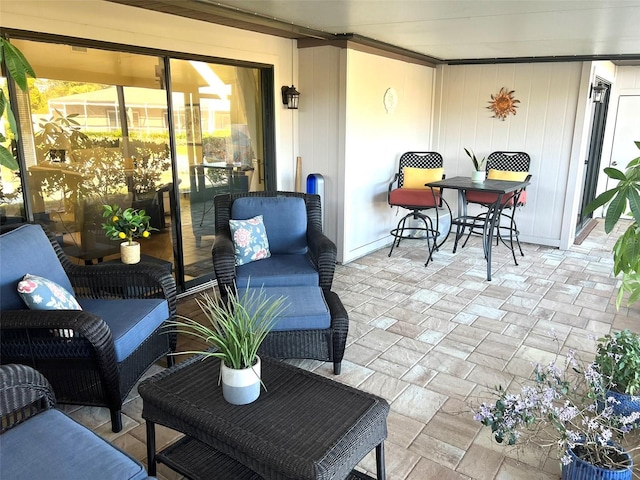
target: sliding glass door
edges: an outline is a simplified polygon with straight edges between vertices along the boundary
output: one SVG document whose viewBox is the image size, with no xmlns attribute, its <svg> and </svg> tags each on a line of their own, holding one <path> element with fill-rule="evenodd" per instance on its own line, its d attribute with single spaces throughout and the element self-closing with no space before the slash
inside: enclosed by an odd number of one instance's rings
<svg viewBox="0 0 640 480">
<path fill-rule="evenodd" d="M 225 65 L 198 60 L 170 59 L 164 56 L 28 40 L 11 39 L 35 68 L 37 79 L 30 79 L 28 92 L 17 91 L 11 101 L 19 110 L 22 152 L 18 170 L 0 166 L 0 222 L 5 223 L 22 221 L 28 217 L 44 224 L 54 232 L 67 255 L 79 263 L 94 264 L 106 261 L 119 261 L 119 243 L 108 239 L 102 229 L 103 205 L 107 204 L 146 210 L 156 231 L 141 243 L 143 260 L 170 266 L 182 290 L 214 279 L 211 249 L 214 238 L 214 196 L 221 193 L 265 190 L 265 157 L 274 155 L 265 153 L 265 128 L 264 85 L 271 69 Z"/>
<path fill-rule="evenodd" d="M 214 235 L 214 196 L 221 193 L 264 190 L 264 179 L 262 159 L 264 159 L 260 69 L 206 63 L 198 61 L 170 60 L 173 115 L 176 143 L 176 161 L 179 180 L 181 222 L 182 258 L 186 282 L 199 281 L 213 278 L 211 252 Z"/>
</svg>

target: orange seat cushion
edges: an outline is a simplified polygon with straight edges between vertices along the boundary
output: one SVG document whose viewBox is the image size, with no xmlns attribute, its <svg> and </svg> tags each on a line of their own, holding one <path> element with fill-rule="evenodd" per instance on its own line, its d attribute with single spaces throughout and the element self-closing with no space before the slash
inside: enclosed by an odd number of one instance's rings
<svg viewBox="0 0 640 480">
<path fill-rule="evenodd" d="M 494 193 L 472 191 L 466 192 L 466 199 L 468 203 L 477 203 L 487 205 L 495 203 L 497 199 L 498 195 Z M 502 202 L 501 202 L 503 206 L 512 207 L 514 202 L 513 201 L 514 193 L 513 192 L 503 195 Z M 526 205 L 526 191 L 523 191 L 520 196 L 518 201 L 518 205 Z"/>
<path fill-rule="evenodd" d="M 393 206 L 412 207 L 418 207 L 431 208 L 436 207 L 439 202 L 439 191 L 431 192 L 431 189 L 417 188 L 399 188 L 391 191 L 389 197 L 389 204 Z"/>
<path fill-rule="evenodd" d="M 528 172 L 500 170 L 494 169 L 489 169 L 487 176 L 487 180 L 525 181 L 529 174 Z M 494 193 L 480 192 L 471 191 L 466 194 L 467 203 L 477 203 L 487 205 L 495 203 L 498 195 Z M 513 202 L 514 193 L 504 194 L 501 202 L 503 206 L 509 207 L 513 207 L 514 201 Z M 519 198 L 518 205 L 522 205 L 526 204 L 526 191 L 523 191 Z"/>
</svg>

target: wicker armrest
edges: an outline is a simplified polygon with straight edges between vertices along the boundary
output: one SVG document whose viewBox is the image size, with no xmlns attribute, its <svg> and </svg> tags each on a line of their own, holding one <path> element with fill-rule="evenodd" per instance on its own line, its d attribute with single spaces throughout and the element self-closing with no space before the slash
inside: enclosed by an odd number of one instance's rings
<svg viewBox="0 0 640 480">
<path fill-rule="evenodd" d="M 29 366 L 14 364 L 0 365 L 0 415 L 2 419 L 0 423 L 0 432 L 4 432 L 38 412 L 55 406 L 55 397 L 50 384 L 44 376 Z"/>
<path fill-rule="evenodd" d="M 67 358 L 76 359 L 84 355 L 94 357 L 100 368 L 106 372 L 112 372 L 117 375 L 117 365 L 115 357 L 114 341 L 110 329 L 103 319 L 83 310 L 9 310 L 2 311 L 1 338 L 2 347 L 0 358 L 7 356 L 14 358 L 24 356 L 26 362 L 33 356 L 44 355 L 52 355 L 56 358 Z"/>
<path fill-rule="evenodd" d="M 324 289 L 330 290 L 331 288 L 336 265 L 337 251 L 336 244 L 319 230 L 309 230 L 307 233 L 307 240 L 311 259 L 314 263 L 319 273 L 319 280 L 320 286 Z"/>
<path fill-rule="evenodd" d="M 233 288 L 236 276 L 235 259 L 235 253 L 233 243 L 229 233 L 223 231 L 217 233 L 212 248 L 212 258 L 217 281 L 222 295 L 226 294 L 225 287 Z"/>
</svg>

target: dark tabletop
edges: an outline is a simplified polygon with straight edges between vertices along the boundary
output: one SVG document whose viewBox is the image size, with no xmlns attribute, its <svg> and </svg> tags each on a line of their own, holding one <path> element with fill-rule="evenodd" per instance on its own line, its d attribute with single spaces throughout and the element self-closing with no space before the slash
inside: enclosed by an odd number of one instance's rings
<svg viewBox="0 0 640 480">
<path fill-rule="evenodd" d="M 211 358 L 203 360 L 196 357 L 141 382 L 139 389 L 143 402 L 143 418 L 170 427 L 194 437 L 243 463 L 267 478 L 321 479 L 326 478 L 346 478 L 350 470 L 369 452 L 386 438 L 386 418 L 390 407 L 384 399 L 270 358 L 262 358 L 262 380 L 267 388 L 254 403 L 242 406 L 229 405 L 222 397 L 222 388 L 218 386 L 219 360 Z"/>
<path fill-rule="evenodd" d="M 529 185 L 530 181 L 518 181 L 496 180 L 491 180 L 487 179 L 482 182 L 472 182 L 470 177 L 464 177 L 458 176 L 425 184 L 425 186 L 432 187 L 449 188 L 458 190 L 477 191 L 492 193 L 507 193 L 515 191 Z"/>
</svg>

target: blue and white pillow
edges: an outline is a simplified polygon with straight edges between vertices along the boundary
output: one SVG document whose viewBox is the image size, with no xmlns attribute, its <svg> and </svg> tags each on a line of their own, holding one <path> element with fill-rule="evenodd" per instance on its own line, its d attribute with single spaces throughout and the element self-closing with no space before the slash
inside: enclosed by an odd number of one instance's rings
<svg viewBox="0 0 640 480">
<path fill-rule="evenodd" d="M 17 291 L 29 309 L 36 310 L 82 310 L 82 309 L 73 295 L 55 282 L 39 276 L 26 274 L 18 284 Z"/>
<path fill-rule="evenodd" d="M 235 264 L 238 266 L 270 257 L 269 244 L 264 224 L 262 214 L 245 220 L 230 220 L 229 223 L 235 251 Z"/>
</svg>

